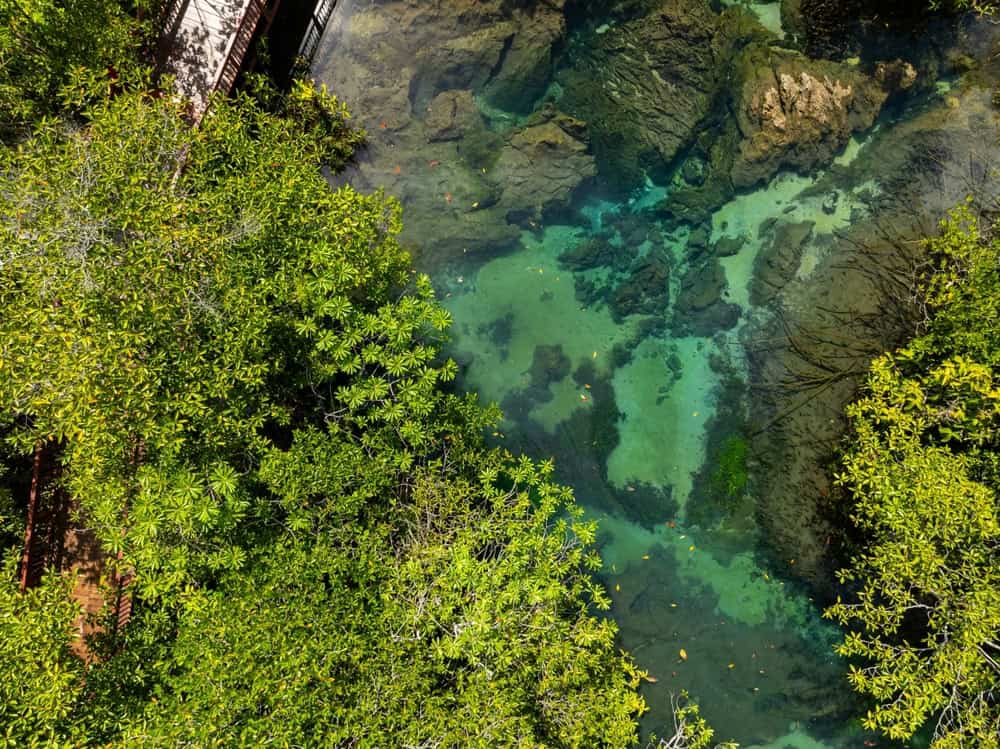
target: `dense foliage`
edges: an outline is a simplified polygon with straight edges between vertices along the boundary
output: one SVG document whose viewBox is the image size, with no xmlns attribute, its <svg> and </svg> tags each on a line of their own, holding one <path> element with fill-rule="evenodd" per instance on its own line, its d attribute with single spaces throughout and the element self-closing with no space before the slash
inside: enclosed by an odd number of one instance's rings
<svg viewBox="0 0 1000 749">
<path fill-rule="evenodd" d="M 625 746 L 634 741 L 640 673 L 615 649 L 615 625 L 594 613 L 609 603 L 589 574 L 597 567 L 593 525 L 581 521 L 570 494 L 550 481 L 551 468 L 486 447 L 481 436 L 498 415 L 444 389 L 456 368 L 437 353 L 450 320 L 397 242 L 399 207 L 384 196 L 328 187 L 318 164 L 341 161 L 357 139 L 336 100 L 299 85 L 274 115 L 248 97 L 216 103 L 198 130 L 185 123 L 182 106 L 128 73 L 118 82 L 128 92 L 109 97 L 104 85 L 83 89 L 78 101 L 86 128 L 44 120 L 28 140 L 0 157 L 0 424 L 11 454 L 26 456 L 41 442 L 58 454 L 57 478 L 131 584 L 135 615 L 126 628 L 89 644 L 96 658 L 85 666 L 70 651 L 75 611 L 57 577 L 25 598 L 6 582 L 0 593 L 0 680 L 15 717 L 7 743 L 235 746 Z M 22 679 L 14 663 L 32 651 L 38 672 Z M 45 636 L 29 640 L 36 622 Z"/>
<path fill-rule="evenodd" d="M 11 557 L 3 566 L 4 577 L 0 582 L 0 722 L 0 745 L 15 747 L 36 745 L 59 745 L 63 728 L 82 693 L 85 664 L 71 649 L 79 608 L 70 597 L 70 581 L 55 575 L 46 576 L 41 585 L 22 594 L 12 580 L 15 557 Z"/>
<path fill-rule="evenodd" d="M 982 15 L 993 15 L 997 13 L 998 7 L 997 3 L 992 0 L 929 0 L 929 6 L 934 10 L 946 9 L 952 11 L 959 12 L 970 11 Z"/>
<path fill-rule="evenodd" d="M 64 103 L 62 91 L 77 76 L 91 74 L 106 74 L 108 69 L 134 58 L 135 52 L 149 40 L 149 26 L 136 20 L 138 8 L 127 8 L 116 0 L 87 0 L 83 2 L 56 2 L 52 0 L 0 0 L 0 140 L 8 140 L 24 133 L 30 123 L 42 116 L 58 113 Z M 149 13 L 157 5 L 140 0 L 138 5 Z"/>
<path fill-rule="evenodd" d="M 841 480 L 855 498 L 854 520 L 865 534 L 867 547 L 840 576 L 858 591 L 850 602 L 838 602 L 827 613 L 852 628 L 840 648 L 841 654 L 863 660 L 850 670 L 853 686 L 877 700 L 864 723 L 894 738 L 909 738 L 927 724 L 933 729 L 935 749 L 970 746 L 995 749 L 1000 741 L 1000 402 L 1000 240 L 982 235 L 973 214 L 962 208 L 944 223 L 942 236 L 930 242 L 930 250 L 940 262 L 925 291 L 931 315 L 925 333 L 906 347 L 873 363 L 865 396 L 849 408 L 853 430 Z"/>
</svg>

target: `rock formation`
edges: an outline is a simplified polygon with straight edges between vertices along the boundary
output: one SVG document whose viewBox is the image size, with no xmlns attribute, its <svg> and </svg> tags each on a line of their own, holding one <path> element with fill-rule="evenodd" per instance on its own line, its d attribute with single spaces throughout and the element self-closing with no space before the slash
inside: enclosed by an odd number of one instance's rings
<svg viewBox="0 0 1000 749">
<path fill-rule="evenodd" d="M 825 61 L 815 61 L 793 52 L 757 46 L 746 49 L 738 61 L 739 83 L 733 97 L 733 108 L 742 138 L 732 171 L 733 184 L 743 189 L 771 177 L 779 168 L 811 169 L 829 162 L 846 144 L 852 133 L 869 128 L 873 123 L 888 95 L 887 90 L 853 66 Z"/>
</svg>

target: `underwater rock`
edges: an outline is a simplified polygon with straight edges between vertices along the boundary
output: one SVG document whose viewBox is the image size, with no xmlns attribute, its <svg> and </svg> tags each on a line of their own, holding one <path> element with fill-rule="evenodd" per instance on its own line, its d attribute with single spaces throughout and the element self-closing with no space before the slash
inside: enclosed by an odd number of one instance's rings
<svg viewBox="0 0 1000 749">
<path fill-rule="evenodd" d="M 510 344 L 513 334 L 513 329 L 514 317 L 512 312 L 480 326 L 476 331 L 481 335 L 488 335 L 493 344 L 504 351 Z"/>
<path fill-rule="evenodd" d="M 435 97 L 427 108 L 427 115 L 424 120 L 428 133 L 428 140 L 432 142 L 454 140 L 461 138 L 471 130 L 483 127 L 483 121 L 470 90 L 458 90 L 443 92 Z"/>
<path fill-rule="evenodd" d="M 628 278 L 616 287 L 609 301 L 609 305 L 613 318 L 619 323 L 628 315 L 662 313 L 666 309 L 669 299 L 669 286 L 671 265 L 669 256 L 664 253 L 652 253 L 637 261 Z"/>
<path fill-rule="evenodd" d="M 787 18 L 796 37 L 800 39 L 807 54 L 814 57 L 841 58 L 860 53 L 866 48 L 886 47 L 886 37 L 906 38 L 906 32 L 919 32 L 927 21 L 930 4 L 911 0 L 782 0 L 782 20 Z"/>
<path fill-rule="evenodd" d="M 664 0 L 648 16 L 614 26 L 589 38 L 578 63 L 557 76 L 565 91 L 560 105 L 591 123 L 592 137 L 603 174 L 627 189 L 640 185 L 647 167 L 655 161 L 666 164 L 672 161 L 685 144 L 689 143 L 710 111 L 723 75 L 715 54 L 718 17 L 704 0 Z"/>
<path fill-rule="evenodd" d="M 451 89 L 480 89 L 489 78 L 489 72 L 500 62 L 508 39 L 515 29 L 511 21 L 500 21 L 473 30 L 469 33 L 440 38 L 433 44 L 419 46 L 412 61 L 406 61 L 417 66 L 409 87 L 411 101 L 416 109 L 424 108 L 439 92 Z"/>
<path fill-rule="evenodd" d="M 797 273 L 806 244 L 812 236 L 814 224 L 811 220 L 797 223 L 780 222 L 774 226 L 769 242 L 760 250 L 755 262 L 750 287 L 750 300 L 753 305 L 760 306 L 772 300 Z"/>
<path fill-rule="evenodd" d="M 689 236 L 686 244 L 689 257 L 699 255 L 708 249 L 710 236 L 710 229 L 703 224 L 701 224 L 692 231 Z"/>
<path fill-rule="evenodd" d="M 582 271 L 603 267 L 613 267 L 618 259 L 623 253 L 611 243 L 607 237 L 602 235 L 588 238 L 561 253 L 558 258 L 560 266 L 567 270 Z"/>
<path fill-rule="evenodd" d="M 673 333 L 678 336 L 694 336 L 709 337 L 720 331 L 734 327 L 740 319 L 741 311 L 738 305 L 727 303 L 722 299 L 728 287 L 725 271 L 714 256 L 709 262 L 690 267 L 682 279 L 680 292 L 677 299 L 671 326 Z"/>
<path fill-rule="evenodd" d="M 712 249 L 713 253 L 716 257 L 728 257 L 736 255 L 742 248 L 746 242 L 746 238 L 742 236 L 738 237 L 723 236 L 714 244 Z"/>
<path fill-rule="evenodd" d="M 491 104 L 524 112 L 547 87 L 551 73 L 553 51 L 560 44 L 565 33 L 564 0 L 526 0 L 515 5 L 506 0 L 451 0 L 447 3 L 406 0 L 382 0 L 352 9 L 343 27 L 331 30 L 324 36 L 315 71 L 320 79 L 326 80 L 360 117 L 371 118 L 376 124 L 385 118 L 388 98 L 401 93 L 407 106 L 420 113 L 438 94 L 450 90 L 472 90 L 486 95 Z"/>
<path fill-rule="evenodd" d="M 532 388 L 539 389 L 547 389 L 550 384 L 561 381 L 567 377 L 571 370 L 571 363 L 569 358 L 564 352 L 561 344 L 550 345 L 540 344 L 534 348 L 532 364 L 530 370 Z"/>
<path fill-rule="evenodd" d="M 537 223 L 546 209 L 551 206 L 565 204 L 579 185 L 596 174 L 596 165 L 585 141 L 579 138 L 585 137 L 585 124 L 562 113 L 553 112 L 548 119 L 514 132 L 505 144 L 490 177 L 502 187 L 503 193 L 500 203 L 509 220 Z"/>
<path fill-rule="evenodd" d="M 656 208 L 657 212 L 664 217 L 692 225 L 697 225 L 710 219 L 712 214 L 733 196 L 734 190 L 730 175 L 741 137 L 734 121 L 730 118 L 701 133 L 698 142 L 698 150 L 706 161 L 705 178 L 700 186 L 687 185 L 674 190 Z"/>
<path fill-rule="evenodd" d="M 720 302 L 722 294 L 726 287 L 726 278 L 724 270 L 714 258 L 712 261 L 701 266 L 689 269 L 683 278 L 681 284 L 681 291 L 677 303 L 678 308 L 691 312 L 696 312 L 704 310 Z"/>
<path fill-rule="evenodd" d="M 745 50 L 738 60 L 741 81 L 734 95 L 733 106 L 740 131 L 743 137 L 732 171 L 733 184 L 742 189 L 772 177 L 780 168 L 811 169 L 828 162 L 845 146 L 852 133 L 869 128 L 873 123 L 888 95 L 886 89 L 854 67 L 828 61 L 815 61 L 793 52 L 755 46 Z"/>
<path fill-rule="evenodd" d="M 508 39 L 497 70 L 485 87 L 485 96 L 490 104 L 511 112 L 526 113 L 530 111 L 534 103 L 545 91 L 549 84 L 552 73 L 554 48 L 564 39 L 566 31 L 566 20 L 562 7 L 564 2 L 547 2 L 529 4 L 514 11 L 515 33 Z"/>
<path fill-rule="evenodd" d="M 803 0 L 781 0 L 780 13 L 782 26 L 786 33 L 786 37 L 791 37 L 792 40 L 798 41 L 804 39 L 807 32 L 801 6 Z"/>
<path fill-rule="evenodd" d="M 696 155 L 694 155 L 685 160 L 680 172 L 683 179 L 691 186 L 701 186 L 705 182 L 708 165 L 704 159 Z"/>
</svg>

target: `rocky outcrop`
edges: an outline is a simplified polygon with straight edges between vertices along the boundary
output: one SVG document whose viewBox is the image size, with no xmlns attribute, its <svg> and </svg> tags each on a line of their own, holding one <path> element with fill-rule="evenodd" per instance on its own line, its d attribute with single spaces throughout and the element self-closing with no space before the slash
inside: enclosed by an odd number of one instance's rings
<svg viewBox="0 0 1000 749">
<path fill-rule="evenodd" d="M 715 55 L 715 40 L 718 30 L 718 17 L 703 0 L 667 0 L 648 16 L 595 32 L 588 42 L 584 57 L 574 67 L 559 74 L 565 93 L 560 105 L 589 122 L 603 173 L 629 187 L 639 184 L 647 167 L 655 162 L 669 163 L 687 143 L 709 112 L 718 89 L 720 72 Z"/>
<path fill-rule="evenodd" d="M 588 151 L 585 123 L 550 109 L 543 117 L 524 128 L 513 132 L 504 145 L 490 178 L 503 189 L 497 206 L 506 212 L 507 219 L 513 223 L 539 221 L 547 208 L 566 204 L 573 192 L 582 181 L 597 174 L 593 156 Z"/>
<path fill-rule="evenodd" d="M 470 132 L 483 127 L 483 121 L 470 90 L 450 90 L 442 93 L 435 97 L 427 108 L 427 114 L 424 121 L 429 142 L 456 140 Z"/>
<path fill-rule="evenodd" d="M 781 168 L 810 169 L 826 163 L 845 146 L 852 133 L 869 128 L 875 121 L 888 95 L 887 89 L 852 66 L 826 61 L 813 61 L 796 53 L 757 46 L 749 48 L 740 56 L 738 66 L 740 84 L 733 96 L 733 108 L 742 138 L 732 171 L 733 184 L 737 187 L 749 187 L 770 177 Z"/>
<path fill-rule="evenodd" d="M 918 78 L 918 73 L 915 67 L 909 62 L 899 59 L 891 61 L 884 61 L 876 63 L 874 70 L 874 78 L 882 87 L 892 91 L 906 91 L 912 88 Z"/>
</svg>

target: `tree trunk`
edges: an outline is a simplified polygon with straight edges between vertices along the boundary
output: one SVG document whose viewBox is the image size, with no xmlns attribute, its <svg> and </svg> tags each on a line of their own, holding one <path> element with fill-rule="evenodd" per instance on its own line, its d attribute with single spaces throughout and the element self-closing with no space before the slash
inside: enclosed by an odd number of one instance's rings
<svg viewBox="0 0 1000 749">
<path fill-rule="evenodd" d="M 20 589 L 23 594 L 29 586 L 37 585 L 38 581 L 32 573 L 35 566 L 33 555 L 35 542 L 34 533 L 38 515 L 38 506 L 41 489 L 41 477 L 43 462 L 44 444 L 40 439 L 35 446 L 32 476 L 29 499 L 20 574 Z"/>
</svg>

